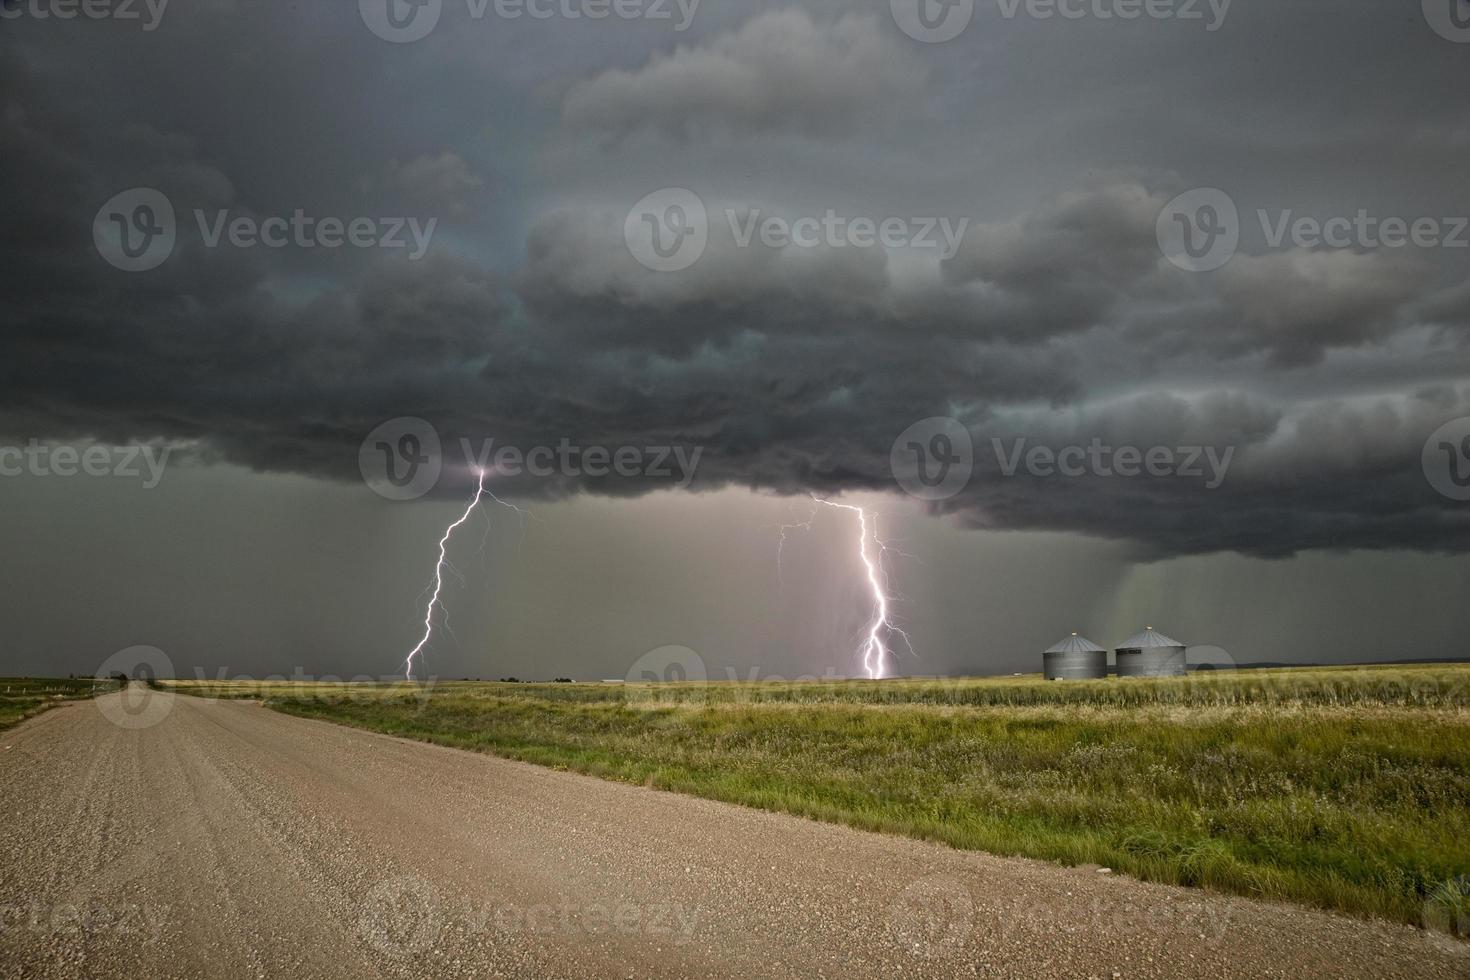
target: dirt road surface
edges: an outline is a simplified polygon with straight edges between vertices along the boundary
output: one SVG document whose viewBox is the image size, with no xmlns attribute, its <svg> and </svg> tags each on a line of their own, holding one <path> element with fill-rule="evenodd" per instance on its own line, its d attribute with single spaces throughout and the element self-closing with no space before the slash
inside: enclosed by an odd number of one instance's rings
<svg viewBox="0 0 1470 980">
<path fill-rule="evenodd" d="M 1139 882 L 1108 874 L 976 854 L 574 775 L 276 714 L 262 706 L 154 694 L 143 712 L 120 695 L 56 708 L 0 737 L 0 977 L 88 978 L 777 977 L 1007 977 L 1127 978 L 1290 977 L 1470 977 L 1470 946 L 1418 930 Z"/>
</svg>

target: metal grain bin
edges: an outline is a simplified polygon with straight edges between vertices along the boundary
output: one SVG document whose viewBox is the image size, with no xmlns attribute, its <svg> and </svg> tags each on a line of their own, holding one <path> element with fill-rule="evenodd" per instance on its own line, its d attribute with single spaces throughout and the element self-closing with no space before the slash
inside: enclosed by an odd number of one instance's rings
<svg viewBox="0 0 1470 980">
<path fill-rule="evenodd" d="M 1119 677 L 1141 677 L 1184 676 L 1186 672 L 1185 644 L 1157 632 L 1150 625 L 1141 632 L 1125 641 L 1115 649 Z"/>
<path fill-rule="evenodd" d="M 1074 633 L 1043 652 L 1044 675 L 1047 680 L 1070 679 L 1099 679 L 1107 676 L 1107 650 Z"/>
</svg>

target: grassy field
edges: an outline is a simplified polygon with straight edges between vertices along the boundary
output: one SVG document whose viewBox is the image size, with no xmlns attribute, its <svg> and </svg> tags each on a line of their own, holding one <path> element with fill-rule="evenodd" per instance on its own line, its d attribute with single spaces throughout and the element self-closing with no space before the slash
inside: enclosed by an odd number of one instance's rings
<svg viewBox="0 0 1470 980">
<path fill-rule="evenodd" d="M 1455 908 L 1443 909 L 1444 883 L 1470 873 L 1470 665 L 1221 672 L 1173 679 L 1047 683 L 1036 677 L 970 680 L 637 685 L 444 683 L 430 687 L 180 683 L 179 690 L 208 696 L 261 697 L 277 710 L 721 800 L 949 843 L 956 847 L 1112 868 L 1146 879 L 1289 900 L 1420 924 L 1429 908 L 1440 919 L 1467 921 L 1463 896 L 1451 888 Z"/>
<path fill-rule="evenodd" d="M 0 678 L 0 730 L 9 727 L 62 701 L 88 698 L 98 694 L 117 690 L 117 683 L 89 678 L 59 679 L 50 678 Z"/>
</svg>

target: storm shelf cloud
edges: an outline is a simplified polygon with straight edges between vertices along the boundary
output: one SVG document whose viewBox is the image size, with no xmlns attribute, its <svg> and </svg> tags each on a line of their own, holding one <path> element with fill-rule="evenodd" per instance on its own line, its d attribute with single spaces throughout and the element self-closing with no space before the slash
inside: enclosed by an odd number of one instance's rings
<svg viewBox="0 0 1470 980">
<path fill-rule="evenodd" d="M 1333 101 L 1370 105 L 1372 118 L 1413 119 L 1422 139 L 1401 146 L 1403 187 L 1318 162 L 1316 149 L 1342 139 L 1336 119 L 1226 84 L 1196 91 L 1239 59 L 1239 45 L 1303 25 L 1301 10 L 1233 9 L 1229 31 L 1186 39 L 1172 25 L 1059 25 L 1045 34 L 1060 74 L 1031 88 L 1004 87 L 1005 69 L 1039 27 L 978 18 L 951 48 L 907 38 L 881 5 L 856 13 L 817 3 L 754 8 L 748 16 L 704 9 L 686 34 L 620 24 L 474 25 L 397 47 L 371 36 L 348 4 L 323 32 L 294 9 L 213 4 L 178 10 L 147 36 L 113 24 L 87 25 L 108 43 L 77 47 L 65 23 L 8 23 L 0 47 L 0 181 L 5 199 L 0 427 L 15 437 L 175 440 L 205 458 L 327 479 L 355 479 L 362 437 L 389 416 L 427 418 L 449 440 L 703 447 L 692 491 L 735 485 L 792 495 L 896 489 L 889 457 L 895 437 L 917 419 L 951 416 L 971 434 L 976 472 L 965 491 L 932 508 L 964 526 L 1073 532 L 1130 542 L 1147 558 L 1231 550 L 1273 558 L 1313 549 L 1470 550 L 1464 507 L 1427 483 L 1419 459 L 1430 432 L 1469 411 L 1467 253 L 1454 250 L 1272 247 L 1249 231 L 1256 203 L 1351 215 L 1363 206 L 1411 217 L 1468 206 L 1458 184 L 1470 154 L 1456 115 L 1427 96 L 1465 54 L 1430 31 L 1406 28 L 1379 5 L 1307 4 L 1318 16 L 1291 63 L 1274 63 L 1283 92 L 1333 78 Z M 234 247 L 199 234 L 195 212 L 267 218 L 303 209 L 341 221 L 436 220 L 422 257 L 385 247 Z M 1217 486 L 1178 476 L 1003 473 L 994 444 L 1211 448 L 1232 458 Z M 779 218 L 933 216 L 967 224 L 953 254 L 824 239 L 807 248 L 737 240 L 727 229 L 755 212 Z M 1159 249 L 1159 213 L 1186 189 L 1225 184 L 1241 211 L 1241 252 L 1217 271 L 1183 272 Z M 102 201 L 130 187 L 155 187 L 177 212 L 177 242 L 158 268 L 132 275 L 99 259 L 90 229 Z M 670 273 L 641 265 L 623 237 L 630 206 L 657 187 L 687 188 L 707 205 L 709 245 L 690 268 Z M 1197 60 L 1187 121 L 1162 80 L 1139 84 L 1099 42 L 1109 30 L 1131 47 L 1185 45 Z M 637 495 L 666 482 L 562 476 L 511 481 L 520 496 Z M 1338 69 L 1338 51 L 1387 31 L 1392 87 Z M 275 44 L 300 52 L 289 71 L 315 98 L 277 103 Z M 1109 108 L 1138 142 L 1126 148 L 1071 120 Z M 1175 126 L 1217 120 L 1207 151 L 1181 150 Z M 1290 149 L 1271 173 L 1251 164 L 1264 140 Z M 229 83 L 180 84 L 210 63 L 231 65 Z M 552 93 L 529 48 L 574 78 Z M 1025 125 L 991 127 L 998 100 Z M 1266 136 L 1230 143 L 1249 117 Z"/>
</svg>

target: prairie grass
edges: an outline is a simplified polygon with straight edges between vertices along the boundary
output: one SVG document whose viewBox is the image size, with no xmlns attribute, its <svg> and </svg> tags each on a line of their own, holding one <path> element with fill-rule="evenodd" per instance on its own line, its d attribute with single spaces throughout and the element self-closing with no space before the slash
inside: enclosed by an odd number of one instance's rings
<svg viewBox="0 0 1470 980">
<path fill-rule="evenodd" d="M 118 689 L 117 683 L 109 680 L 95 680 L 91 678 L 0 678 L 0 729 L 7 728 L 60 702 L 92 697 L 96 694 L 109 693 Z"/>
<path fill-rule="evenodd" d="M 1221 672 L 1184 678 L 1048 683 L 1037 678 L 639 685 L 445 683 L 432 686 L 179 683 L 178 690 L 210 696 L 259 697 L 278 710 L 619 780 L 1001 854 L 1110 867 L 1141 878 L 1308 904 L 1418 924 L 1447 883 L 1470 872 L 1470 665 Z"/>
</svg>

